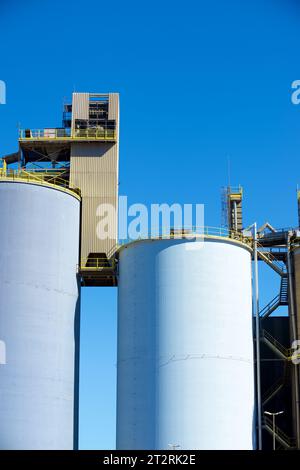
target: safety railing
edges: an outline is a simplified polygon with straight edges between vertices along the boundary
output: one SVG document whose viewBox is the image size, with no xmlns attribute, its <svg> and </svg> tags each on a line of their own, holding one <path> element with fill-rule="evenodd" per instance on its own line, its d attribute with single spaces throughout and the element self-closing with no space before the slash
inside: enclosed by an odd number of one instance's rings
<svg viewBox="0 0 300 470">
<path fill-rule="evenodd" d="M 114 269 L 116 264 L 114 259 L 110 260 L 109 260 L 105 258 L 83 258 L 80 263 L 80 269 L 89 270 L 97 270 L 110 269 Z"/>
<path fill-rule="evenodd" d="M 273 427 L 273 423 L 272 419 L 268 418 L 269 417 L 264 416 L 264 424 L 272 434 L 275 430 L 275 437 L 280 441 L 285 444 L 286 447 L 291 448 L 295 447 L 297 441 L 293 438 L 291 438 L 287 435 L 286 435 L 276 424 L 274 429 Z"/>
<path fill-rule="evenodd" d="M 223 187 L 223 191 L 229 195 L 232 194 L 241 194 L 243 193 L 243 189 L 241 185 L 237 185 L 239 186 L 227 186 Z"/>
<path fill-rule="evenodd" d="M 116 133 L 115 129 L 103 128 L 89 128 L 87 129 L 77 129 L 73 130 L 72 134 L 72 138 L 79 139 L 89 139 L 110 140 L 115 140 L 116 138 Z"/>
<path fill-rule="evenodd" d="M 135 241 L 148 240 L 155 239 L 153 240 L 168 239 L 192 239 L 196 238 L 201 240 L 201 238 L 210 237 L 218 237 L 231 239 L 239 241 L 252 247 L 253 242 L 251 237 L 244 236 L 241 232 L 238 232 L 221 227 L 211 227 L 205 226 L 201 227 L 197 226 L 184 226 L 182 227 L 173 227 L 163 228 L 140 234 L 137 238 L 128 238 L 119 240 L 119 245 L 124 245 Z"/>
<path fill-rule="evenodd" d="M 266 251 L 262 245 L 258 242 L 257 244 L 259 257 L 265 261 L 272 267 L 280 274 L 283 275 L 287 273 L 286 266 L 282 263 L 280 263 L 274 255 L 270 251 Z"/>
<path fill-rule="evenodd" d="M 281 389 L 284 385 L 284 377 L 281 377 L 275 381 L 263 395 L 262 398 L 262 402 L 264 405 Z"/>
<path fill-rule="evenodd" d="M 20 140 L 24 140 L 55 139 L 67 138 L 67 139 L 71 138 L 71 129 L 69 128 L 46 128 L 42 129 L 20 129 L 19 132 L 19 138 Z"/>
<path fill-rule="evenodd" d="M 280 304 L 280 294 L 278 294 L 262 309 L 260 310 L 259 314 L 261 318 L 263 318 L 270 315 Z"/>
<path fill-rule="evenodd" d="M 0 179 L 10 181 L 21 181 L 31 183 L 37 183 L 43 185 L 54 186 L 58 186 L 62 188 L 66 191 L 80 196 L 80 188 L 71 188 L 70 189 L 68 179 L 61 178 L 65 172 L 61 172 L 48 170 L 43 171 L 41 170 L 34 170 L 28 171 L 23 169 L 15 170 L 10 169 L 6 170 L 0 168 Z"/>
<path fill-rule="evenodd" d="M 116 139 L 116 129 L 96 127 L 95 128 L 79 129 L 73 129 L 72 132 L 70 128 L 58 128 L 36 129 L 23 129 L 19 130 L 19 140 L 24 141 L 43 140 L 41 141 L 50 140 L 82 140 L 86 139 L 93 140 L 104 140 L 112 141 Z"/>
<path fill-rule="evenodd" d="M 100 257 L 91 257 L 80 259 L 80 270 L 94 270 L 99 271 L 107 269 L 115 269 L 116 267 L 115 255 L 122 246 L 136 241 L 149 240 L 174 239 L 196 239 L 200 240 L 205 237 L 219 237 L 233 239 L 252 246 L 252 239 L 248 237 L 244 237 L 240 232 L 236 232 L 220 227 L 196 227 L 194 226 L 189 228 L 185 227 L 162 229 L 159 234 L 158 232 L 143 234 L 134 239 L 128 238 L 119 240 L 118 244 L 113 247 L 108 255 L 108 258 Z"/>
<path fill-rule="evenodd" d="M 19 172 L 23 172 L 32 175 L 37 176 L 41 175 L 41 176 L 50 178 L 68 176 L 70 171 L 69 167 L 67 168 L 58 168 L 60 167 L 54 168 L 31 168 L 25 167 L 18 170 Z"/>
<path fill-rule="evenodd" d="M 295 348 L 286 348 L 277 340 L 269 333 L 266 330 L 262 329 L 261 332 L 261 338 L 264 339 L 276 349 L 281 355 L 285 357 L 285 359 L 289 361 L 293 361 L 295 360 L 299 361 L 300 357 L 300 352 L 297 345 Z"/>
<path fill-rule="evenodd" d="M 274 346 L 280 353 L 288 359 L 290 356 L 290 349 L 286 348 L 269 333 L 265 330 L 262 330 L 261 332 L 261 336 Z"/>
</svg>

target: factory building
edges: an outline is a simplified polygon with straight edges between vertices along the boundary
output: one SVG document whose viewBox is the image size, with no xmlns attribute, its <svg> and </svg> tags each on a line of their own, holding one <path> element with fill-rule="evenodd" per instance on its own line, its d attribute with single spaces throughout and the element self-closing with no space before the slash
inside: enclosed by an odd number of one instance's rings
<svg viewBox="0 0 300 470">
<path fill-rule="evenodd" d="M 119 96 L 115 93 L 73 93 L 72 102 L 64 104 L 62 126 L 57 128 L 20 129 L 18 151 L 2 157 L 0 171 L 0 216 L 2 223 L 0 234 L 0 331 L 7 350 L 7 363 L 0 366 L 0 449 L 72 449 L 78 447 L 78 408 L 80 309 L 80 290 L 86 286 L 118 288 L 117 437 L 117 449 L 168 449 L 172 446 L 188 449 L 242 449 L 273 448 L 300 448 L 299 383 L 298 355 L 292 344 L 300 335 L 300 232 L 298 228 L 277 230 L 268 223 L 259 228 L 245 224 L 243 217 L 243 189 L 228 187 L 223 191 L 223 228 L 187 232 L 173 228 L 166 234 L 118 244 L 118 222 Z M 259 305 L 258 266 L 264 263 L 278 275 L 279 293 L 266 305 Z M 97 225 L 107 206 L 115 210 L 109 211 L 110 237 L 100 237 Z M 275 427 L 270 412 L 280 409 L 286 414 Z M 274 316 L 279 306 L 286 306 L 287 316 Z"/>
</svg>

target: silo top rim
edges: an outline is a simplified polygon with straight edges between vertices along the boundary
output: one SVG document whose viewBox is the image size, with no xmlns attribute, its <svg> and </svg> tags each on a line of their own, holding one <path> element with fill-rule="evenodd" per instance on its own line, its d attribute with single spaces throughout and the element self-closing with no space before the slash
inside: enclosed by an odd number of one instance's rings
<svg viewBox="0 0 300 470">
<path fill-rule="evenodd" d="M 242 236 L 242 234 L 234 234 L 236 236 L 230 236 L 221 235 L 205 233 L 205 234 L 194 233 L 189 235 L 189 237 L 186 236 L 176 237 L 170 235 L 172 234 L 154 237 L 146 237 L 135 240 L 127 240 L 120 244 L 119 248 L 119 252 L 126 248 L 131 247 L 136 244 L 144 242 L 148 242 L 149 243 L 159 241 L 172 241 L 176 242 L 181 241 L 191 242 L 196 241 L 206 241 L 224 243 L 228 243 L 233 244 L 252 252 L 252 238 Z M 238 235 L 237 239 L 235 237 Z"/>
<path fill-rule="evenodd" d="M 48 189 L 57 190 L 67 194 L 71 196 L 80 201 L 81 201 L 81 196 L 76 191 L 71 188 L 64 187 L 59 185 L 50 183 L 45 181 L 39 181 L 35 179 L 26 179 L 21 177 L 17 177 L 13 178 L 7 177 L 3 176 L 5 177 L 0 177 L 0 184 L 2 183 L 23 184 L 34 186 L 41 186 Z"/>
</svg>

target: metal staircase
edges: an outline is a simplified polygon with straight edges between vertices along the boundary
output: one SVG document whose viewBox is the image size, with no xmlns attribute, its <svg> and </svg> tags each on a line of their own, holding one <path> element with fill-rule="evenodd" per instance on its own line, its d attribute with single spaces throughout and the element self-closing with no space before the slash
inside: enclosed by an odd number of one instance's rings
<svg viewBox="0 0 300 470">
<path fill-rule="evenodd" d="M 262 309 L 260 310 L 259 314 L 261 319 L 264 319 L 271 315 L 271 313 L 277 309 L 281 304 L 280 299 L 280 294 L 278 294 Z"/>
<path fill-rule="evenodd" d="M 257 257 L 264 262 L 274 271 L 280 275 L 281 280 L 279 293 L 266 305 L 259 311 L 260 323 L 260 339 L 283 363 L 284 368 L 282 376 L 265 392 L 261 398 L 262 408 L 269 404 L 273 397 L 290 383 L 289 376 L 292 370 L 292 363 L 295 356 L 298 356 L 294 349 L 286 348 L 268 332 L 261 328 L 262 321 L 267 318 L 280 306 L 289 305 L 289 300 L 288 258 L 290 233 L 288 229 L 276 230 L 268 223 L 258 230 L 259 241 L 257 244 Z M 264 414 L 261 423 L 263 428 L 275 438 L 277 442 L 276 449 L 296 449 L 296 440 L 287 435 L 276 425 L 275 421 Z"/>
<path fill-rule="evenodd" d="M 286 348 L 269 333 L 265 330 L 261 329 L 261 340 L 281 359 L 285 361 L 284 370 L 283 376 L 278 379 L 267 391 L 262 398 L 262 403 L 263 407 L 283 388 L 288 379 L 288 375 L 290 372 L 290 362 L 293 356 L 293 350 Z M 296 440 L 287 436 L 276 424 L 275 429 L 275 438 L 279 445 L 285 449 L 296 449 Z M 274 434 L 273 421 L 264 415 L 262 424 L 265 429 L 273 436 Z"/>
<path fill-rule="evenodd" d="M 268 317 L 280 306 L 284 305 L 288 305 L 288 278 L 285 274 L 285 276 L 281 276 L 281 278 L 280 293 L 273 298 L 259 313 L 259 314 L 262 320 Z"/>
<path fill-rule="evenodd" d="M 283 376 L 278 379 L 265 393 L 262 397 L 262 406 L 264 407 L 284 386 L 288 379 L 290 371 L 290 363 L 287 361 L 290 361 L 292 357 L 292 350 L 286 348 L 271 335 L 265 330 L 261 330 L 261 339 L 264 343 L 268 345 L 271 350 L 281 359 L 285 360 L 284 368 L 284 372 Z M 296 449 L 296 440 L 287 436 L 276 424 L 275 429 L 275 438 L 281 447 L 285 449 Z M 273 421 L 265 415 L 264 416 L 262 426 L 273 436 L 274 434 Z"/>
<path fill-rule="evenodd" d="M 275 429 L 275 437 L 277 441 L 283 448 L 288 449 L 294 449 L 296 448 L 296 444 L 295 439 L 288 437 L 276 424 Z M 268 418 L 269 417 L 264 416 L 263 425 L 264 428 L 273 436 L 274 431 L 273 428 L 273 424 L 272 419 Z"/>
<path fill-rule="evenodd" d="M 283 377 L 280 377 L 265 393 L 262 397 L 262 403 L 264 407 L 283 387 L 285 382 L 285 381 Z"/>
<path fill-rule="evenodd" d="M 289 285 L 288 284 L 288 279 L 287 275 L 282 277 L 281 277 L 280 296 L 280 304 L 283 305 L 288 305 L 289 298 L 288 289 Z"/>
<path fill-rule="evenodd" d="M 276 272 L 281 276 L 286 276 L 287 272 L 285 264 L 281 262 L 276 258 L 272 252 L 268 251 L 265 250 L 263 246 L 259 243 L 257 243 L 258 248 L 257 253 L 259 258 L 264 261 Z"/>
<path fill-rule="evenodd" d="M 287 382 L 289 378 L 290 373 L 290 369 L 289 365 L 286 361 L 284 364 L 284 372 L 282 376 L 276 381 L 274 382 L 270 388 L 266 391 L 262 397 L 262 405 L 264 406 L 282 389 Z"/>
<path fill-rule="evenodd" d="M 284 360 L 291 360 L 291 356 L 292 354 L 291 350 L 286 348 L 269 333 L 265 330 L 263 328 L 261 331 L 261 340 L 267 345 L 268 345 L 271 350 L 280 358 Z"/>
</svg>

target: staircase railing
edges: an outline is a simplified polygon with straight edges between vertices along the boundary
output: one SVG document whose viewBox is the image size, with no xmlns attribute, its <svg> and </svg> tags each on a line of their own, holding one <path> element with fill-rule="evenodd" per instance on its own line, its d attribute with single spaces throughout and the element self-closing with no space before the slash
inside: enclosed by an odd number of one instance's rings
<svg viewBox="0 0 300 470">
<path fill-rule="evenodd" d="M 259 314 L 261 318 L 265 318 L 269 316 L 281 303 L 281 299 L 280 294 L 278 294 L 262 309 L 260 310 Z"/>
<path fill-rule="evenodd" d="M 274 430 L 275 432 L 275 436 L 276 440 L 286 448 L 295 448 L 295 439 L 290 437 L 286 434 L 276 425 L 275 424 L 275 429 L 273 429 L 273 423 L 272 419 L 268 418 L 269 417 L 264 416 L 264 421 L 265 427 L 273 436 Z"/>
<path fill-rule="evenodd" d="M 278 341 L 269 333 L 266 330 L 262 329 L 261 331 L 261 335 L 262 339 L 263 339 L 270 344 L 274 346 L 272 347 L 278 352 L 280 356 L 286 359 L 289 359 L 290 357 L 290 349 L 285 348 L 282 344 Z"/>
<path fill-rule="evenodd" d="M 275 381 L 269 389 L 264 393 L 262 397 L 262 402 L 264 406 L 284 385 L 285 381 L 284 377 L 280 377 L 277 381 Z"/>
<path fill-rule="evenodd" d="M 272 253 L 268 251 L 264 251 L 264 247 L 259 243 L 257 243 L 258 249 L 257 253 L 259 257 L 263 260 L 279 274 L 282 276 L 286 276 L 286 266 L 278 261 L 276 258 Z"/>
</svg>

